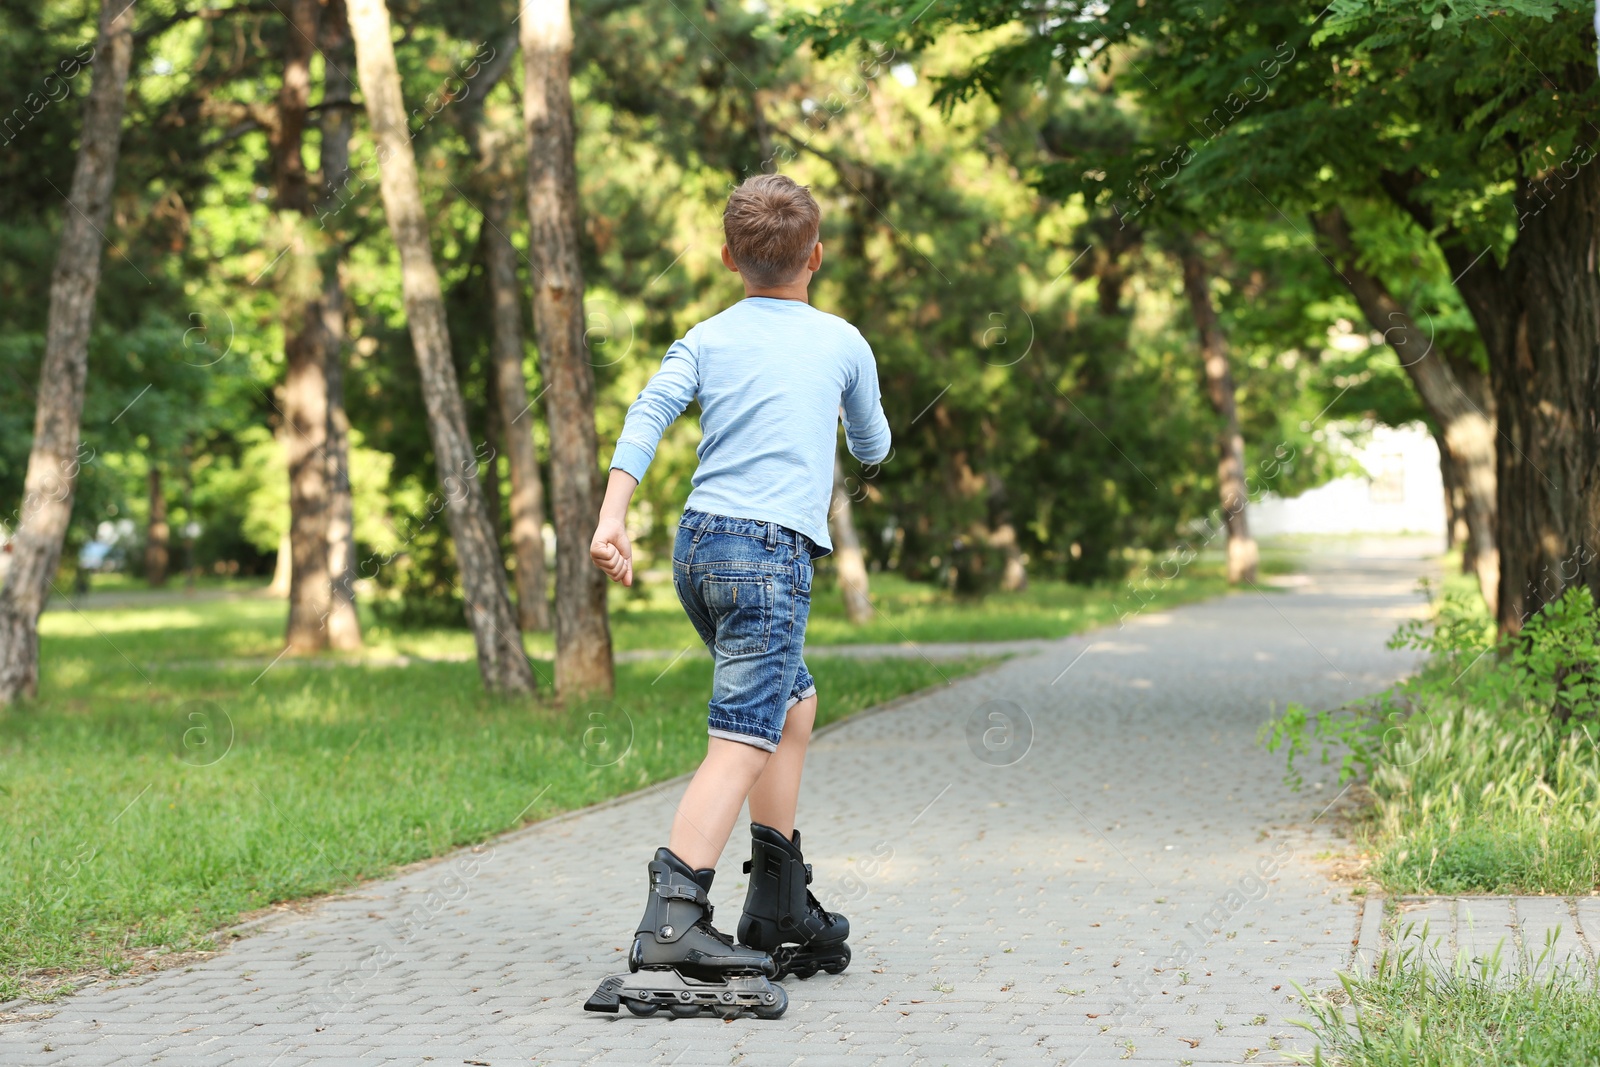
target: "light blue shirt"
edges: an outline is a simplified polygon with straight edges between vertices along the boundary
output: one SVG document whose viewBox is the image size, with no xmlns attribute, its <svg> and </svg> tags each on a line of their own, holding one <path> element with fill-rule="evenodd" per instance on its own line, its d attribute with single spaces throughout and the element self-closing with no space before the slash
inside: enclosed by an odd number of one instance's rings
<svg viewBox="0 0 1600 1067">
<path fill-rule="evenodd" d="M 726 310 L 696 325 L 669 348 L 659 369 L 630 407 L 610 465 L 642 481 L 664 431 L 695 398 L 700 401 L 702 438 L 688 506 L 711 514 L 773 522 L 807 536 L 825 552 L 832 550 L 827 521 L 833 484 L 837 427 L 842 420 L 850 453 L 865 464 L 881 463 L 889 454 L 891 434 L 882 406 L 876 366 L 870 346 L 852 324 L 800 301 L 749 296 Z"/>
</svg>

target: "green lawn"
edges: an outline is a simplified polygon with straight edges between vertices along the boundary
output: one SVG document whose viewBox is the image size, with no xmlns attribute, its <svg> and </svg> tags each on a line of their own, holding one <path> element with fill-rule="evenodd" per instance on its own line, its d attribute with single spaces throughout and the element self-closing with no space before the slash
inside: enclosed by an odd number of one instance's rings
<svg viewBox="0 0 1600 1067">
<path fill-rule="evenodd" d="M 994 593 L 980 600 L 958 598 L 942 588 L 883 573 L 871 577 L 877 616 L 863 627 L 846 622 L 840 596 L 826 573 L 819 577 L 806 641 L 812 645 L 1003 640 L 1061 637 L 1118 621 L 1121 616 L 1159 610 L 1227 593 L 1221 560 L 1204 556 L 1167 580 L 1158 560 L 1138 569 L 1133 580 L 1086 587 L 1053 580 L 1036 580 L 1018 593 Z M 124 656 L 140 666 L 161 661 L 188 663 L 247 657 L 269 660 L 282 649 L 284 602 L 259 595 L 264 582 L 251 587 L 233 583 L 186 602 L 177 587 L 158 594 L 162 602 L 143 611 L 77 612 L 57 601 L 41 622 L 42 634 L 82 638 L 102 635 L 106 655 Z M 615 646 L 619 651 L 662 650 L 674 652 L 700 643 L 677 602 L 669 576 L 644 577 L 631 589 L 612 586 L 611 613 Z M 397 629 L 382 626 L 363 608 L 365 656 L 467 657 L 472 653 L 471 635 L 462 629 Z M 120 578 L 109 585 L 103 597 L 120 606 L 137 603 L 136 585 Z M 548 657 L 554 652 L 549 632 L 523 635 L 530 655 Z M 1293 569 L 1289 556 L 1268 552 L 1261 568 L 1268 575 Z M 90 604 L 103 595 L 97 578 Z M 187 640 L 168 639 L 172 630 L 182 630 Z M 226 591 L 236 599 L 214 599 Z"/>
<path fill-rule="evenodd" d="M 218 926 L 271 903 L 327 892 L 536 819 L 600 801 L 692 769 L 703 756 L 710 662 L 696 657 L 619 665 L 617 697 L 563 708 L 487 698 L 470 663 L 429 663 L 400 668 L 312 668 L 285 660 L 263 675 L 260 668 L 135 667 L 146 660 L 193 660 L 255 651 L 283 604 L 244 600 L 177 608 L 53 614 L 47 618 L 41 699 L 0 714 L 0 1001 L 24 992 L 48 997 L 52 975 L 126 966 L 127 950 L 202 946 Z M 823 722 L 974 670 L 987 660 L 929 663 L 913 658 L 882 661 L 836 659 L 817 664 Z"/>
</svg>

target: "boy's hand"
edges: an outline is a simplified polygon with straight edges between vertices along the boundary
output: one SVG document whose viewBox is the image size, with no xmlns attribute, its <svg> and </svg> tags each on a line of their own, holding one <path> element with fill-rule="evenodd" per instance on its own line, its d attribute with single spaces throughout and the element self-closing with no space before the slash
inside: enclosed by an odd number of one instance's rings
<svg viewBox="0 0 1600 1067">
<path fill-rule="evenodd" d="M 618 519 L 602 517 L 593 536 L 591 547 L 591 559 L 610 578 L 627 586 L 632 584 L 632 570 L 631 545 L 624 523 Z"/>
</svg>

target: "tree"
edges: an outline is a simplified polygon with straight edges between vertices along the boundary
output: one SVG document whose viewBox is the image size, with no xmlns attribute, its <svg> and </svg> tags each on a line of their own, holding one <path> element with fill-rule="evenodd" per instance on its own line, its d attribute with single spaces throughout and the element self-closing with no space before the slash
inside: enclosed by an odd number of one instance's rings
<svg viewBox="0 0 1600 1067">
<path fill-rule="evenodd" d="M 510 142 L 485 114 L 485 97 L 513 63 L 517 38 L 510 37 L 478 75 L 472 94 L 462 105 L 462 126 L 477 159 L 478 179 L 474 184 L 482 206 L 483 228 L 481 233 L 492 318 L 491 355 L 491 420 L 499 429 L 510 478 L 510 535 L 514 557 L 519 621 L 524 630 L 547 631 L 551 626 L 543 540 L 544 494 L 533 436 L 534 416 L 523 369 L 524 339 L 521 298 L 516 265 L 517 252 L 510 239 L 514 204 L 515 169 Z M 494 465 L 490 463 L 491 479 L 496 477 Z"/>
<path fill-rule="evenodd" d="M 329 462 L 327 451 L 329 420 L 326 329 L 323 319 L 323 283 L 307 221 L 313 214 L 303 143 L 311 90 L 310 62 L 319 33 L 320 7 L 316 0 L 290 0 L 285 11 L 284 64 L 272 135 L 273 164 L 277 201 L 289 251 L 279 275 L 280 318 L 284 337 L 285 377 L 282 395 L 289 482 L 290 589 L 285 644 L 292 654 L 320 651 L 329 645 L 328 620 L 333 602 L 329 568 Z"/>
<path fill-rule="evenodd" d="M 468 623 L 474 634 L 480 675 L 489 691 L 521 693 L 533 691 L 533 676 L 510 603 L 496 539 L 484 505 L 477 474 L 479 457 L 470 445 L 461 395 L 454 369 L 440 283 L 434 262 L 394 55 L 388 10 L 382 0 L 349 0 L 348 11 L 368 117 L 380 151 L 380 189 L 389 226 L 401 256 L 404 305 L 417 360 L 438 477 L 446 496 L 448 522 L 456 551 Z"/>
<path fill-rule="evenodd" d="M 1329 245 L 1330 265 L 1345 280 L 1373 330 L 1381 332 L 1393 348 L 1435 424 L 1447 490 L 1460 491 L 1460 515 L 1467 528 L 1466 562 L 1479 578 L 1479 587 L 1491 611 L 1495 610 L 1499 593 L 1498 554 L 1495 549 L 1495 429 L 1493 420 L 1467 392 L 1459 370 L 1467 361 L 1435 350 L 1443 347 L 1419 324 L 1414 314 L 1400 303 L 1381 279 L 1360 265 L 1350 226 L 1342 210 L 1336 207 L 1312 216 L 1312 225 Z"/>
<path fill-rule="evenodd" d="M 594 419 L 595 384 L 585 342 L 584 279 L 580 261 L 574 115 L 570 84 L 572 25 L 567 0 L 533 0 L 521 9 L 520 40 L 524 62 L 523 102 L 528 143 L 527 184 L 533 290 L 533 307 L 551 438 L 552 497 L 557 545 L 555 690 L 562 696 L 612 692 L 614 683 L 605 576 L 589 560 L 589 543 L 598 512 L 598 450 Z"/>
<path fill-rule="evenodd" d="M 830 534 L 834 544 L 834 556 L 847 620 L 853 624 L 860 624 L 872 619 L 873 608 L 869 593 L 869 578 L 860 542 L 854 523 L 852 501 L 842 462 L 836 454 L 833 490 L 829 518 Z"/>
<path fill-rule="evenodd" d="M 345 297 L 343 279 L 345 248 L 337 234 L 329 234 L 322 266 L 322 359 L 327 388 L 326 474 L 328 497 L 327 552 L 330 598 L 326 630 L 330 647 L 345 651 L 361 648 L 362 640 L 354 593 L 357 563 L 350 471 L 349 421 L 344 405 Z M 325 220 L 333 216 L 349 171 L 349 145 L 353 123 L 349 72 L 353 67 L 353 52 L 344 0 L 330 0 L 323 19 L 324 89 L 321 110 L 320 166 L 323 189 L 317 214 Z"/>
<path fill-rule="evenodd" d="M 152 455 L 147 476 L 148 485 L 149 515 L 144 556 L 144 571 L 146 582 L 154 588 L 165 584 L 168 576 L 170 531 L 167 513 L 167 507 L 160 465 Z"/>
<path fill-rule="evenodd" d="M 1179 251 L 1184 288 L 1198 334 L 1208 398 L 1219 420 L 1217 432 L 1218 486 L 1227 534 L 1227 575 L 1229 583 L 1255 583 L 1259 555 L 1256 544 L 1249 534 L 1246 511 L 1248 496 L 1245 474 L 1244 442 L 1240 427 L 1234 379 L 1229 360 L 1227 340 L 1222 331 L 1211 296 L 1211 273 L 1199 250 L 1187 241 Z"/>
<path fill-rule="evenodd" d="M 1474 5 L 1397 6 L 1385 0 L 1337 0 L 1324 10 L 1227 2 L 1196 7 L 1145 4 L 1140 0 L 1059 4 L 1046 22 L 1015 0 L 956 0 L 927 12 L 852 0 L 825 13 L 810 29 L 824 41 L 887 40 L 921 45 L 954 26 L 1019 29 L 940 86 L 946 100 L 999 91 L 1019 77 L 1041 82 L 1055 72 L 1058 59 L 1106 66 L 1133 51 L 1121 89 L 1186 120 L 1191 133 L 1159 149 L 1149 145 L 1118 163 L 1080 175 L 1088 198 L 1123 199 L 1125 218 L 1166 197 L 1185 193 L 1221 217 L 1325 210 L 1351 198 L 1391 200 L 1435 246 L 1443 269 L 1470 313 L 1486 358 L 1497 432 L 1495 547 L 1499 559 L 1498 619 L 1504 633 L 1578 583 L 1600 590 L 1600 336 L 1600 278 L 1588 252 L 1600 219 L 1600 168 L 1593 167 L 1600 96 L 1591 5 L 1584 0 L 1509 0 L 1490 11 Z"/>
<path fill-rule="evenodd" d="M 40 375 L 33 437 L 24 489 L 24 502 L 12 543 L 12 561 L 0 599 L 0 705 L 36 695 L 38 668 L 37 622 L 52 587 L 71 513 L 80 459 L 81 429 L 89 337 L 100 273 L 103 237 L 109 221 L 120 144 L 124 99 L 133 49 L 133 5 L 120 0 L 102 0 L 95 48 L 93 81 L 85 103 L 83 127 L 51 285 L 45 355 Z"/>
</svg>

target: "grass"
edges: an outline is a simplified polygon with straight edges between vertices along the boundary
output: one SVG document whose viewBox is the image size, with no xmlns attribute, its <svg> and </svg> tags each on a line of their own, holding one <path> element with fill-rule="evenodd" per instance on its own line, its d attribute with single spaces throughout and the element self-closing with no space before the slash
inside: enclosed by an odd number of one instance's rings
<svg viewBox="0 0 1600 1067">
<path fill-rule="evenodd" d="M 1446 579 L 1436 615 L 1426 628 L 1403 627 L 1394 643 L 1430 654 L 1420 671 L 1372 704 L 1312 715 L 1293 705 L 1264 731 L 1271 748 L 1287 744 L 1292 761 L 1310 757 L 1309 735 L 1321 744 L 1323 758 L 1343 758 L 1342 779 L 1365 775 L 1372 804 L 1356 818 L 1356 837 L 1371 861 L 1369 872 L 1390 894 L 1588 894 L 1600 889 L 1600 733 L 1588 684 L 1572 685 L 1573 669 L 1592 670 L 1593 655 L 1585 650 L 1600 626 L 1591 606 L 1567 613 L 1557 625 L 1547 615 L 1530 620 L 1521 645 L 1494 647 L 1494 625 L 1471 579 L 1454 573 Z M 1561 677 L 1569 679 L 1565 699 L 1589 693 L 1587 708 L 1562 724 L 1553 711 Z"/>
<path fill-rule="evenodd" d="M 122 970 L 140 950 L 204 948 L 215 928 L 266 905 L 332 891 L 524 823 L 603 800 L 688 771 L 702 758 L 710 662 L 693 657 L 618 665 L 616 698 L 567 706 L 499 700 L 483 695 L 472 663 L 421 663 L 401 669 L 311 669 L 286 660 L 272 669 L 180 666 L 182 661 L 247 653 L 281 621 L 282 603 L 235 599 L 185 607 L 52 613 L 45 628 L 41 698 L 0 714 L 0 1000 L 59 992 L 61 977 L 91 969 Z M 978 668 L 984 659 L 931 664 L 912 658 L 875 661 L 833 659 L 816 665 L 825 722 Z M 138 664 L 163 660 L 173 665 L 157 671 Z"/>
<path fill-rule="evenodd" d="M 1600 754 L 1588 732 L 1556 732 L 1545 718 L 1465 705 L 1433 713 L 1425 720 L 1408 723 L 1390 758 L 1375 769 L 1372 786 L 1377 805 L 1365 829 L 1366 844 L 1375 857 L 1370 873 L 1392 894 L 1531 893 L 1588 894 L 1600 887 Z"/>
<path fill-rule="evenodd" d="M 1373 704 L 1311 715 L 1293 706 L 1264 732 L 1272 749 L 1287 745 L 1291 766 L 1320 743 L 1323 759 L 1342 758 L 1342 779 L 1366 772 L 1372 804 L 1356 824 L 1363 849 L 1374 858 L 1369 872 L 1392 894 L 1527 893 L 1588 894 L 1600 886 L 1600 762 L 1589 682 L 1600 619 L 1587 601 L 1531 619 L 1519 643 L 1495 646 L 1493 624 L 1469 580 L 1451 575 L 1430 626 L 1403 626 L 1392 644 L 1429 653 L 1422 670 Z M 1497 951 L 1487 958 L 1440 960 L 1425 931 L 1407 930 L 1397 951 L 1385 952 L 1370 976 L 1341 975 L 1342 995 L 1301 994 L 1318 1047 L 1295 1061 L 1343 1067 L 1554 1067 L 1600 1063 L 1600 983 L 1587 966 L 1554 959 L 1553 949 L 1505 973 Z M 1565 724 L 1552 711 L 1563 700 L 1574 710 Z"/>
<path fill-rule="evenodd" d="M 1365 842 L 1374 859 L 1370 873 L 1391 893 L 1452 894 L 1460 893 L 1587 894 L 1600 889 L 1600 736 L 1593 721 L 1577 718 L 1565 726 L 1557 724 L 1551 709 L 1533 694 L 1539 670 L 1519 672 L 1511 657 L 1485 652 L 1474 636 L 1493 632 L 1493 625 L 1472 578 L 1453 573 L 1445 580 L 1439 615 L 1426 647 L 1435 654 L 1410 685 L 1409 714 L 1400 727 L 1388 732 L 1370 780 L 1375 805 L 1365 829 Z"/>
<path fill-rule="evenodd" d="M 1301 1062 L 1343 1067 L 1563 1067 L 1600 1063 L 1600 985 L 1582 969 L 1534 968 L 1507 978 L 1495 978 L 1497 960 L 1442 962 L 1425 954 L 1420 937 L 1397 952 L 1384 955 L 1371 978 L 1340 977 L 1349 1006 L 1301 992 L 1311 1018 L 1305 1025 L 1317 1037 L 1318 1047 L 1311 1055 L 1295 1057 Z"/>
<path fill-rule="evenodd" d="M 1025 591 L 960 599 L 942 588 L 883 573 L 871 576 L 876 618 L 860 627 L 844 619 L 842 601 L 826 572 L 818 579 L 807 636 L 808 645 L 990 641 L 1061 637 L 1115 622 L 1122 616 L 1165 609 L 1228 593 L 1222 561 L 1204 556 L 1171 578 L 1163 578 L 1160 563 L 1152 562 L 1131 581 L 1084 587 L 1053 580 L 1033 580 Z M 253 587 L 235 582 L 213 585 L 209 598 L 175 599 L 171 588 L 161 594 L 162 603 L 137 612 L 77 612 L 59 602 L 40 621 L 43 635 L 85 638 L 103 634 L 112 644 L 102 644 L 108 655 L 125 655 L 135 663 L 191 663 L 233 658 L 272 659 L 282 648 L 284 602 L 262 596 L 263 582 Z M 642 574 L 633 589 L 612 586 L 611 614 L 614 643 L 618 651 L 663 650 L 673 652 L 700 644 L 678 604 L 668 574 Z M 365 647 L 360 656 L 466 657 L 472 653 L 471 635 L 463 628 L 399 629 L 382 626 L 363 609 Z M 93 605 L 108 581 L 104 598 L 121 607 L 135 603 L 127 579 L 96 576 L 93 595 L 83 603 Z M 549 657 L 554 651 L 550 633 L 529 633 L 523 639 L 530 656 Z M 1261 570 L 1269 575 L 1294 569 L 1287 555 L 1266 552 Z M 189 639 L 177 644 L 164 636 L 171 628 L 181 629 Z"/>
</svg>

